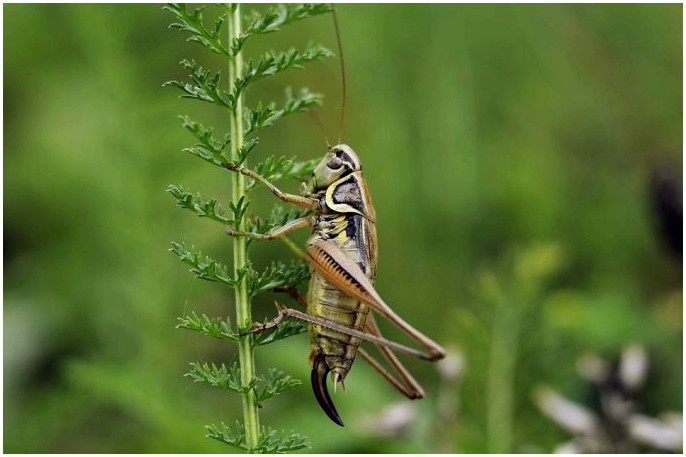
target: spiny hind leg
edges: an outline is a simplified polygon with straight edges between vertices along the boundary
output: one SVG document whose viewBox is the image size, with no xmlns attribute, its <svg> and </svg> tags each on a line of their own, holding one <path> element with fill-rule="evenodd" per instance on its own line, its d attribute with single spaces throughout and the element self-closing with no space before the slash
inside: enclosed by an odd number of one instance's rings
<svg viewBox="0 0 686 457">
<path fill-rule="evenodd" d="M 377 348 L 400 376 L 403 379 L 400 381 L 387 371 L 378 361 L 362 348 L 358 349 L 361 357 L 398 390 L 409 398 L 414 399 L 421 398 L 425 395 L 421 386 L 408 371 L 389 347 L 382 344 L 374 343 Z M 275 291 L 286 293 L 305 309 L 308 307 L 306 297 L 302 294 L 293 286 L 274 288 Z M 277 310 L 279 310 L 277 317 L 264 324 L 256 324 L 262 327 L 272 328 L 279 324 L 289 313 L 284 311 L 288 308 L 276 301 Z M 365 332 L 379 338 L 385 339 L 377 325 L 373 314 L 369 314 L 365 326 Z"/>
<path fill-rule="evenodd" d="M 324 327 L 377 345 L 383 347 L 417 357 L 421 359 L 432 360 L 427 354 L 414 348 L 389 340 L 381 336 L 374 323 L 373 330 L 375 334 L 353 329 L 332 321 L 318 317 L 287 307 L 279 302 L 275 302 L 279 314 L 273 319 L 265 323 L 255 323 L 254 330 L 259 332 L 273 328 L 279 324 L 284 318 L 288 317 L 295 318 L 299 320 Z M 389 360 L 395 367 L 396 364 Z M 408 374 L 406 370 L 400 370 Z M 364 328 L 372 328 L 367 326 Z"/>
<path fill-rule="evenodd" d="M 414 348 L 362 331 L 356 330 L 326 319 L 314 316 L 308 314 L 285 306 L 277 302 L 277 307 L 279 314 L 276 318 L 262 325 L 272 328 L 277 325 L 286 317 L 295 318 L 306 322 L 324 327 L 371 343 L 423 359 L 427 360 L 431 360 L 427 354 Z"/>
<path fill-rule="evenodd" d="M 360 347 L 357 352 L 364 360 L 401 393 L 411 399 L 418 399 L 423 397 L 424 393 L 421 386 L 401 363 L 393 352 L 391 346 L 397 350 L 408 349 L 403 351 L 417 356 L 417 351 L 384 339 L 371 313 L 368 317 L 365 326 L 365 333 L 342 327 L 335 323 L 288 308 L 276 301 L 277 309 L 279 313 L 276 318 L 263 324 L 257 324 L 257 331 L 263 331 L 277 326 L 285 317 L 291 317 L 345 333 L 373 343 L 392 367 L 400 379 L 392 374 L 377 360 Z M 316 398 L 327 416 L 342 427 L 343 423 L 328 393 L 325 380 L 329 370 L 320 354 L 313 362 L 312 383 Z M 307 310 L 307 299 L 293 286 L 281 288 L 275 291 L 286 293 Z M 336 379 L 334 379 L 334 390 L 336 385 Z"/>
<path fill-rule="evenodd" d="M 385 369 L 379 362 L 363 349 L 359 347 L 358 352 L 362 358 L 374 368 L 377 372 L 400 392 L 411 399 L 418 399 L 423 398 L 424 392 L 420 384 L 414 378 L 404 366 L 390 348 L 376 344 L 376 348 L 381 352 L 386 360 L 400 376 L 401 380 L 399 380 Z M 383 337 L 375 321 L 373 314 L 369 314 L 365 326 L 365 331 L 379 337 Z"/>
</svg>

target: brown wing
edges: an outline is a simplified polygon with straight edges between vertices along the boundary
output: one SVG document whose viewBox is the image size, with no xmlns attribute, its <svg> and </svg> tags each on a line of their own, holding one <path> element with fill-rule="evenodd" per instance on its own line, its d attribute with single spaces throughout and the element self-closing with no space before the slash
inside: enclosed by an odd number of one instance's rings
<svg viewBox="0 0 686 457">
<path fill-rule="evenodd" d="M 365 303 L 387 318 L 428 350 L 430 360 L 437 360 L 445 357 L 445 351 L 442 347 L 410 325 L 394 312 L 383 300 L 376 291 L 373 285 L 356 263 L 349 259 L 337 245 L 329 241 L 318 239 L 311 241 L 307 248 L 308 257 L 313 268 L 335 287 L 342 292 Z"/>
</svg>

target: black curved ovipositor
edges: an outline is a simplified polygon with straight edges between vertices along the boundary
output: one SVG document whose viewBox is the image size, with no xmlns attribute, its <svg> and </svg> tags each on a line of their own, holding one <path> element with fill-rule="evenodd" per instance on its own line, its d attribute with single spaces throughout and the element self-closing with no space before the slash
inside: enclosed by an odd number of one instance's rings
<svg viewBox="0 0 686 457">
<path fill-rule="evenodd" d="M 317 400 L 323 410 L 331 420 L 340 426 L 345 426 L 335 407 L 328 392 L 326 384 L 327 376 L 330 371 L 323 354 L 319 354 L 314 361 L 311 373 L 311 382 L 314 393 Z"/>
</svg>

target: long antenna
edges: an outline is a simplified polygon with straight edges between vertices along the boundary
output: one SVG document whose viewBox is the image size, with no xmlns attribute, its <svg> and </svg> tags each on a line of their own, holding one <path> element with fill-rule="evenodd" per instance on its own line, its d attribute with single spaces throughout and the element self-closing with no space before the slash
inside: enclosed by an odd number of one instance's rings
<svg viewBox="0 0 686 457">
<path fill-rule="evenodd" d="M 308 113 L 320 132 L 324 137 L 328 149 L 331 149 L 332 145 L 331 144 L 325 128 L 323 124 L 321 119 L 314 110 L 308 108 L 307 113 Z"/>
<path fill-rule="evenodd" d="M 336 10 L 334 4 L 331 4 L 334 25 L 337 42 L 341 72 L 342 94 L 341 109 L 341 113 L 339 127 L 339 132 L 338 143 L 340 144 L 342 140 L 346 105 L 346 79 L 343 49 L 340 34 Z"/>
</svg>

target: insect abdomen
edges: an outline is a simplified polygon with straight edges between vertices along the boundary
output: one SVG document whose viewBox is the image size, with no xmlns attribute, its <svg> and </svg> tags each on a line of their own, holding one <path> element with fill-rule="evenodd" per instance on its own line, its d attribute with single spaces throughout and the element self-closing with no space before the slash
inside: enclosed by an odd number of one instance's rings
<svg viewBox="0 0 686 457">
<path fill-rule="evenodd" d="M 308 311 L 311 315 L 323 318 L 356 330 L 363 330 L 369 310 L 368 306 L 342 292 L 336 287 L 327 281 L 317 272 L 313 270 L 308 291 Z M 310 242 L 318 238 L 325 237 L 340 248 L 348 258 L 360 266 L 373 283 L 372 264 L 366 244 L 362 238 L 372 228 L 366 219 L 356 214 L 322 215 L 323 224 L 330 229 L 312 235 Z M 341 377 L 346 376 L 361 340 L 321 326 L 312 326 L 311 331 L 313 347 L 311 352 L 321 352 L 325 355 L 330 369 L 339 368 Z M 338 356 L 345 360 L 336 361 L 329 356 Z"/>
<path fill-rule="evenodd" d="M 332 286 L 318 273 L 313 272 L 308 293 L 309 313 L 311 314 L 356 330 L 363 330 L 369 309 L 368 307 L 355 299 L 344 294 Z M 319 325 L 311 325 L 310 331 L 312 342 L 311 358 L 313 359 L 319 354 L 323 355 L 330 370 L 340 375 L 340 379 L 344 379 L 352 364 L 356 355 L 360 340 L 356 338 Z"/>
</svg>

